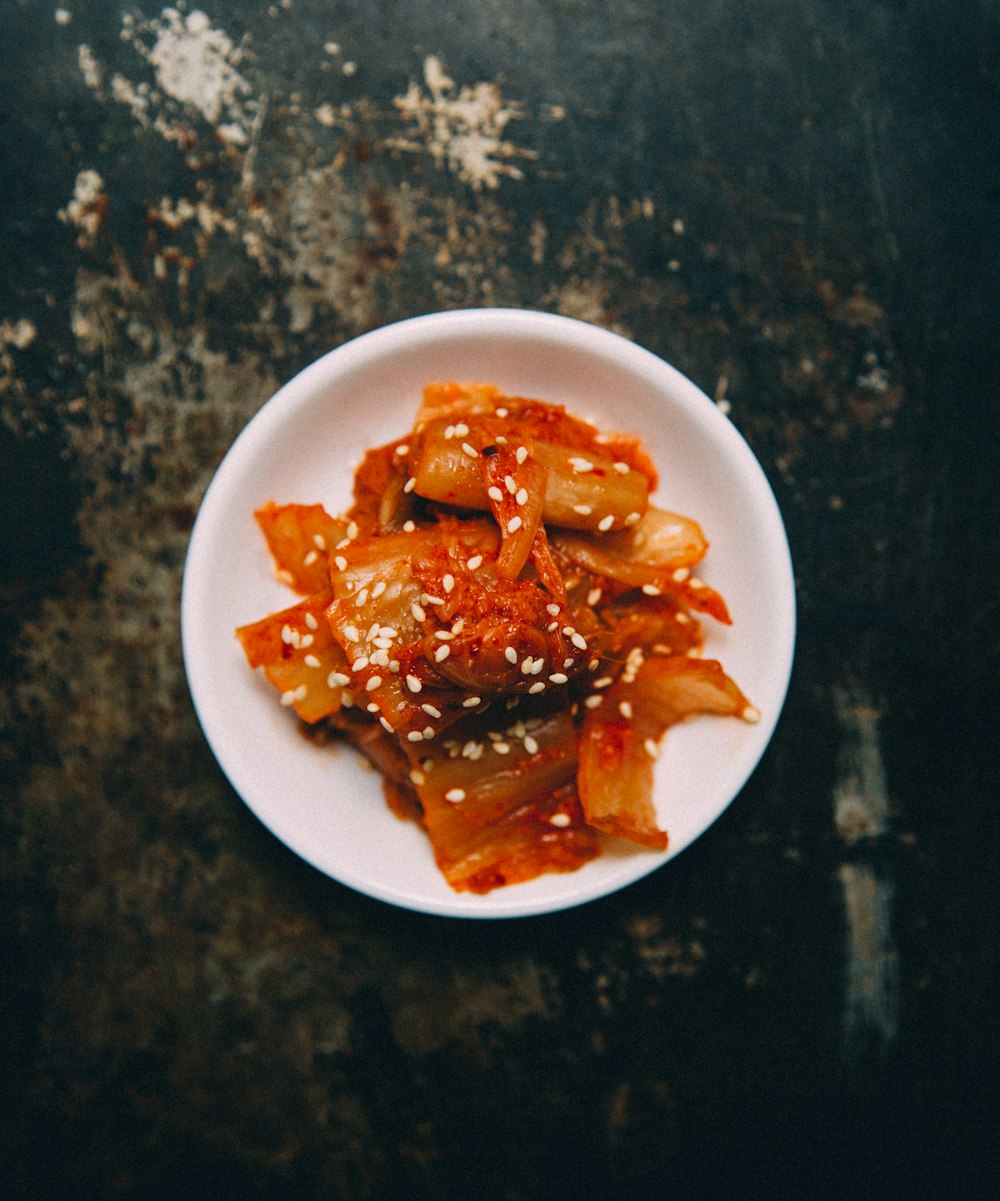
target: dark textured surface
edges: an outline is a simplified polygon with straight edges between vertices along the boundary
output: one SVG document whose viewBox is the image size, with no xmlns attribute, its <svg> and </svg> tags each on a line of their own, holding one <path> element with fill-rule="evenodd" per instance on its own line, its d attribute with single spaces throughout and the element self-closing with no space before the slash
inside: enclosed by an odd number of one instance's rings
<svg viewBox="0 0 1000 1201">
<path fill-rule="evenodd" d="M 5 1194 L 17 1198 L 484 1198 L 981 1196 L 997 1149 L 996 709 L 998 560 L 996 323 L 998 287 L 1000 15 L 994 3 L 678 0 L 236 4 L 228 0 L 196 12 L 9 0 L 0 9 L 0 537 L 3 1000 Z M 257 824 L 223 780 L 195 723 L 181 669 L 177 609 L 185 544 L 202 492 L 233 437 L 276 386 L 321 352 L 375 325 L 439 308 L 498 304 L 552 309 L 618 330 L 665 357 L 722 400 L 759 456 L 786 515 L 799 588 L 801 643 L 787 708 L 773 745 L 736 805 L 677 862 L 620 895 L 562 916 L 500 924 L 450 923 L 396 911 L 352 894 L 306 867 Z M 463 131 L 455 103 L 464 87 L 474 118 Z"/>
</svg>

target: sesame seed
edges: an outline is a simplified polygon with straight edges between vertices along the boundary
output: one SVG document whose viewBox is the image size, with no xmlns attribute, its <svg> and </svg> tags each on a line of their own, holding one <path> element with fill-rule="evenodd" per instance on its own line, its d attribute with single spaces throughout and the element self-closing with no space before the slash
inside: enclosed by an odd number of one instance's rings
<svg viewBox="0 0 1000 1201">
<path fill-rule="evenodd" d="M 417 528 L 415 523 L 412 519 L 408 519 L 410 520 L 405 521 L 402 527 L 403 531 L 408 533 L 412 532 Z"/>
<path fill-rule="evenodd" d="M 546 610 L 550 615 L 555 616 L 559 615 L 560 610 L 560 606 L 554 603 L 550 603 L 546 605 Z"/>
<path fill-rule="evenodd" d="M 541 681 L 537 681 L 530 686 L 528 690 L 529 694 L 537 694 L 543 692 L 545 689 L 545 683 Z"/>
<path fill-rule="evenodd" d="M 602 589 L 598 587 L 595 587 L 588 592 L 587 599 L 587 605 L 592 607 L 597 605 L 600 601 L 602 596 Z"/>
<path fill-rule="evenodd" d="M 463 438 L 467 436 L 469 432 L 469 428 L 467 424 L 463 422 L 459 422 L 454 427 L 454 433 L 456 437 L 461 437 Z"/>
<path fill-rule="evenodd" d="M 423 740 L 423 734 L 419 731 L 410 731 L 407 735 L 407 740 L 411 742 L 418 742 Z"/>
<path fill-rule="evenodd" d="M 305 656 L 304 661 L 305 665 L 313 668 L 317 668 L 321 666 L 320 660 L 314 655 L 310 654 Z"/>
<path fill-rule="evenodd" d="M 496 502 L 501 502 L 503 499 L 503 493 L 497 486 L 493 485 L 487 491 L 488 497 Z"/>
<path fill-rule="evenodd" d="M 691 619 L 686 613 L 680 612 L 675 614 L 675 621 L 679 624 L 688 624 Z"/>
<path fill-rule="evenodd" d="M 492 748 L 497 754 L 505 755 L 509 753 L 511 748 L 509 744 L 499 740 L 492 743 Z"/>
<path fill-rule="evenodd" d="M 509 415 L 509 410 L 505 407 L 499 407 L 495 409 L 495 415 L 501 418 L 505 418 Z"/>
<path fill-rule="evenodd" d="M 442 583 L 443 589 L 446 594 L 450 594 L 454 587 L 455 583 L 454 576 L 447 572 L 442 578 Z"/>
<path fill-rule="evenodd" d="M 347 548 L 351 543 L 351 538 L 346 537 L 337 543 L 335 549 L 340 550 Z"/>
<path fill-rule="evenodd" d="M 508 473 L 504 478 L 504 484 L 509 494 L 514 495 L 517 491 L 517 484 L 513 477 Z"/>
<path fill-rule="evenodd" d="M 368 679 L 365 686 L 367 691 L 371 692 L 378 688 L 382 683 L 382 676 L 374 675 Z"/>
<path fill-rule="evenodd" d="M 752 724 L 759 722 L 761 718 L 761 712 L 755 707 L 751 705 L 744 709 L 741 715 L 744 720 Z"/>
<path fill-rule="evenodd" d="M 568 657 L 564 659 L 563 664 L 564 669 L 567 669 L 575 665 L 575 659 L 572 657 Z"/>
<path fill-rule="evenodd" d="M 395 454 L 399 456 L 405 456 L 409 451 L 409 445 L 404 443 L 397 446 L 395 450 Z"/>
<path fill-rule="evenodd" d="M 465 799 L 465 791 L 460 788 L 454 788 L 445 793 L 445 799 L 452 803 L 459 803 Z"/>
<path fill-rule="evenodd" d="M 567 828 L 571 823 L 571 819 L 569 815 L 564 813 L 555 813 L 549 819 L 549 824 L 558 828 Z"/>
<path fill-rule="evenodd" d="M 368 590 L 366 586 L 359 592 L 355 600 L 356 607 L 361 607 L 368 601 Z"/>
<path fill-rule="evenodd" d="M 600 660 L 595 657 L 589 661 L 588 666 L 589 671 L 596 671 L 600 664 Z"/>
<path fill-rule="evenodd" d="M 429 716 L 438 719 L 442 716 L 441 711 L 436 707 L 428 703 L 424 703 L 419 707 Z"/>
<path fill-rule="evenodd" d="M 281 630 L 281 638 L 282 642 L 291 646 L 296 635 L 289 625 L 285 624 Z"/>
<path fill-rule="evenodd" d="M 338 570 L 342 571 L 346 570 L 348 563 L 346 558 L 341 555 L 334 556 L 334 563 Z"/>
<path fill-rule="evenodd" d="M 531 673 L 533 665 L 533 658 L 527 655 L 521 663 L 520 668 L 521 674 L 527 675 Z"/>
<path fill-rule="evenodd" d="M 422 598 L 421 598 L 424 604 L 428 604 L 436 606 L 441 606 L 445 604 L 445 599 L 427 594 L 423 594 Z"/>
<path fill-rule="evenodd" d="M 593 694 L 584 699 L 584 706 L 589 709 L 594 709 L 601 705 L 604 699 L 601 694 Z"/>
<path fill-rule="evenodd" d="M 657 743 L 651 738 L 646 738 L 643 745 L 646 752 L 651 758 L 656 759 L 659 753 L 659 748 Z"/>
<path fill-rule="evenodd" d="M 497 435 L 494 441 L 499 445 L 506 445 L 508 440 L 505 436 L 501 435 Z"/>
<path fill-rule="evenodd" d="M 614 523 L 614 515 L 608 514 L 598 522 L 598 528 L 600 531 L 605 532 L 611 529 Z"/>
<path fill-rule="evenodd" d="M 319 560 L 319 554 L 317 550 L 313 549 L 308 552 L 304 558 L 303 562 L 305 566 L 311 566 Z"/>
<path fill-rule="evenodd" d="M 310 633 L 302 635 L 299 641 L 299 646 L 303 649 L 310 647 L 314 641 L 314 635 Z"/>
<path fill-rule="evenodd" d="M 517 664 L 517 651 L 511 646 L 507 646 L 505 649 L 504 654 L 507 661 L 512 664 Z"/>
<path fill-rule="evenodd" d="M 431 740 L 435 737 L 436 731 L 429 725 L 424 727 L 422 733 L 425 740 Z"/>
<path fill-rule="evenodd" d="M 527 502 L 529 494 L 527 490 L 522 487 L 515 493 L 515 500 L 518 505 L 523 505 Z"/>
<path fill-rule="evenodd" d="M 385 592 L 387 586 L 385 581 L 378 581 L 372 589 L 371 595 L 373 599 L 377 598 Z"/>
<path fill-rule="evenodd" d="M 574 473 L 578 473 L 582 474 L 587 473 L 593 470 L 593 463 L 582 456 L 572 456 L 567 460 L 573 469 Z"/>
<path fill-rule="evenodd" d="M 651 584 L 646 584 L 642 586 L 642 591 L 645 595 L 652 596 L 657 596 L 662 594 L 662 590 L 657 585 Z"/>
<path fill-rule="evenodd" d="M 506 527 L 508 533 L 515 533 L 523 524 L 521 516 L 515 516 L 509 520 Z"/>
<path fill-rule="evenodd" d="M 520 465 L 524 463 L 528 456 L 527 448 L 522 445 L 517 448 L 515 454 L 516 462 Z"/>
<path fill-rule="evenodd" d="M 363 655 L 355 659 L 351 666 L 351 671 L 356 672 L 361 671 L 369 665 L 369 657 Z"/>
<path fill-rule="evenodd" d="M 688 579 L 690 575 L 690 570 L 686 567 L 679 567 L 672 574 L 672 579 L 678 583 L 682 583 Z"/>
<path fill-rule="evenodd" d="M 418 693 L 422 690 L 422 683 L 414 674 L 408 674 L 406 677 L 406 683 L 408 688 L 411 692 Z"/>
<path fill-rule="evenodd" d="M 372 652 L 370 656 L 370 662 L 372 666 L 389 667 L 389 658 L 386 650 L 379 648 Z"/>
<path fill-rule="evenodd" d="M 621 716 L 627 720 L 631 720 L 633 716 L 633 709 L 631 704 L 628 700 L 619 702 L 618 710 Z"/>
<path fill-rule="evenodd" d="M 318 622 L 315 616 L 310 612 L 305 613 L 305 620 L 306 624 L 310 629 L 315 630 L 318 628 Z"/>
<path fill-rule="evenodd" d="M 348 525 L 346 531 L 346 538 L 350 541 L 355 540 L 358 536 L 359 532 L 359 528 L 356 522 L 352 520 Z"/>
<path fill-rule="evenodd" d="M 375 622 L 369 628 L 365 636 L 365 641 L 370 641 L 378 635 L 379 629 L 379 623 Z"/>
<path fill-rule="evenodd" d="M 353 706 L 354 702 L 352 694 L 348 691 L 344 690 L 341 694 L 341 706 L 344 708 L 349 709 Z"/>
<path fill-rule="evenodd" d="M 444 661 L 450 655 L 450 647 L 445 643 L 437 648 L 434 653 L 434 660 L 439 663 Z"/>
<path fill-rule="evenodd" d="M 383 715 L 379 715 L 379 720 L 384 729 L 390 733 L 394 733 L 393 728 Z"/>
<path fill-rule="evenodd" d="M 474 571 L 483 563 L 483 556 L 480 554 L 476 554 L 468 559 L 465 566 L 470 570 Z"/>
<path fill-rule="evenodd" d="M 474 458 L 478 457 L 478 453 L 475 448 L 471 446 L 468 442 L 463 442 L 462 447 L 463 452 L 470 458 Z"/>
<path fill-rule="evenodd" d="M 414 602 L 411 605 L 411 612 L 415 620 L 419 622 L 422 622 L 426 620 L 426 612 L 418 603 Z"/>
<path fill-rule="evenodd" d="M 572 506 L 574 512 L 582 516 L 589 516 L 593 511 L 592 505 L 582 504 L 576 504 Z"/>
<path fill-rule="evenodd" d="M 587 649 L 587 642 L 583 635 L 575 632 L 569 637 L 572 644 L 579 649 L 583 650 Z"/>
<path fill-rule="evenodd" d="M 535 675 L 539 675 L 543 669 L 545 661 L 543 657 L 539 657 L 532 662 L 531 674 Z"/>
<path fill-rule="evenodd" d="M 294 690 L 287 690 L 281 694 L 280 701 L 281 705 L 287 707 L 291 706 L 295 700 Z"/>
<path fill-rule="evenodd" d="M 453 639 L 455 635 L 452 631 L 444 630 L 437 630 L 434 635 L 435 638 L 442 641 L 449 641 Z"/>
<path fill-rule="evenodd" d="M 284 569 L 281 569 L 276 572 L 276 578 L 281 582 L 291 586 L 296 586 L 296 580 L 292 573 Z"/>
<path fill-rule="evenodd" d="M 412 492 L 416 485 L 416 481 L 414 477 L 409 477 L 404 485 L 403 489 L 404 493 L 408 493 Z"/>
<path fill-rule="evenodd" d="M 634 511 L 628 514 L 624 520 L 624 524 L 627 526 L 631 526 L 637 523 L 641 518 L 641 513 Z"/>
<path fill-rule="evenodd" d="M 423 786 L 426 782 L 426 777 L 423 772 L 417 769 L 411 769 L 409 776 L 411 782 L 416 786 Z"/>
<path fill-rule="evenodd" d="M 692 576 L 689 581 L 689 585 L 692 590 L 699 590 L 704 588 L 705 586 L 704 582 L 699 578 Z"/>
<path fill-rule="evenodd" d="M 350 678 L 345 673 L 334 671 L 327 676 L 327 684 L 329 688 L 343 687 L 350 683 Z"/>
<path fill-rule="evenodd" d="M 370 713 L 377 713 L 380 711 L 380 707 L 378 703 L 374 702 L 371 702 L 366 705 L 366 711 Z"/>
<path fill-rule="evenodd" d="M 394 639 L 398 637 L 398 631 L 395 627 L 383 626 L 378 629 L 378 635 L 383 638 Z"/>
<path fill-rule="evenodd" d="M 620 474 L 628 474 L 630 470 L 629 464 L 622 461 L 615 461 L 613 464 L 613 469 Z"/>
<path fill-rule="evenodd" d="M 547 632 L 555 632 L 558 628 L 558 624 L 559 624 L 557 620 L 553 620 L 546 628 Z"/>
<path fill-rule="evenodd" d="M 378 636 L 373 641 L 374 646 L 383 651 L 386 651 L 392 648 L 394 640 Z"/>
<path fill-rule="evenodd" d="M 602 689 L 609 686 L 614 682 L 611 676 L 605 676 L 593 681 L 592 686 L 596 689 Z"/>
<path fill-rule="evenodd" d="M 451 631 L 452 634 L 457 635 L 464 629 L 465 623 L 464 618 L 459 618 L 452 624 Z"/>
<path fill-rule="evenodd" d="M 453 424 L 447 426 L 444 432 L 443 436 L 445 440 L 451 440 L 454 436 L 455 432 L 455 428 Z"/>
<path fill-rule="evenodd" d="M 554 684 L 564 684 L 568 682 L 568 677 L 565 673 L 557 672 L 558 673 L 553 673 L 548 676 L 549 681 Z"/>
<path fill-rule="evenodd" d="M 389 670 L 394 674 L 398 674 L 400 667 L 400 663 L 398 659 L 391 659 L 388 664 Z"/>
<path fill-rule="evenodd" d="M 462 707 L 471 708 L 478 706 L 481 702 L 481 697 L 477 696 L 471 696 L 462 701 Z"/>
<path fill-rule="evenodd" d="M 524 747 L 527 752 L 532 755 L 538 753 L 539 745 L 537 741 L 532 736 L 528 735 L 524 737 L 523 742 Z"/>
</svg>

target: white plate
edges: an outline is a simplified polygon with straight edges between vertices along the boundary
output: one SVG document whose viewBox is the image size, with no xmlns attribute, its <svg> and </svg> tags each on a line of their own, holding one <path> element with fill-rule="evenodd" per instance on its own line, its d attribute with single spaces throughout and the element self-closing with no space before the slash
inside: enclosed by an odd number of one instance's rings
<svg viewBox="0 0 1000 1201">
<path fill-rule="evenodd" d="M 564 909 L 618 890 L 661 866 L 691 843 L 724 811 L 748 779 L 771 737 L 789 683 L 795 628 L 793 577 L 783 522 L 766 478 L 741 435 L 704 393 L 665 362 L 617 335 L 574 320 L 528 310 L 453 311 L 411 319 L 361 336 L 324 356 L 285 385 L 254 417 L 232 446 L 207 491 L 192 534 L 184 575 L 182 613 L 184 659 L 193 700 L 208 741 L 233 786 L 260 820 L 303 859 L 354 890 L 402 907 L 434 914 L 486 918 L 515 917 Z M 656 502 L 699 520 L 712 546 L 698 573 L 726 597 L 735 625 L 722 629 L 707 619 L 706 657 L 717 657 L 763 715 L 759 723 L 699 718 L 669 732 L 656 767 L 655 801 L 671 847 L 663 854 L 618 845 L 575 873 L 548 875 L 480 897 L 452 892 L 439 874 L 423 831 L 390 815 L 377 776 L 347 747 L 313 747 L 261 676 L 250 671 L 233 630 L 297 599 L 278 583 L 252 511 L 268 500 L 324 504 L 333 513 L 349 504 L 353 470 L 364 451 L 408 431 L 425 382 L 444 379 L 491 381 L 504 391 L 555 402 L 603 427 L 641 435 L 661 475 Z"/>
</svg>

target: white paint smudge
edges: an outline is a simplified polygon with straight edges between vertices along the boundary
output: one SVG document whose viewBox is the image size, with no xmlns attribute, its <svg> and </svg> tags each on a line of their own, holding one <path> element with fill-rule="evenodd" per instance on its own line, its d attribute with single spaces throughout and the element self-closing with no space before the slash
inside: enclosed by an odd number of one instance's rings
<svg viewBox="0 0 1000 1201">
<path fill-rule="evenodd" d="M 106 201 L 103 178 L 96 170 L 88 168 L 78 172 L 75 183 L 73 196 L 64 208 L 58 212 L 59 219 L 65 223 L 74 226 L 79 232 L 78 243 L 81 247 L 90 244 L 97 235 L 103 218 Z"/>
<path fill-rule="evenodd" d="M 894 890 L 892 881 L 870 864 L 854 860 L 840 866 L 837 874 L 843 888 L 847 931 L 847 951 L 844 1018 L 845 1056 L 851 1061 L 858 1062 L 867 1052 L 884 1053 L 896 1039 L 899 1010 L 899 963 L 892 932 Z M 862 690 L 834 689 L 836 711 L 843 737 L 838 766 L 838 781 L 834 791 L 834 822 L 838 833 L 849 848 L 885 834 L 889 827 L 889 796 L 878 731 L 879 710 Z"/>
<path fill-rule="evenodd" d="M 520 105 L 505 104 L 498 87 L 494 83 L 484 82 L 459 87 L 447 73 L 440 59 L 430 54 L 424 61 L 425 90 L 413 82 L 405 94 L 394 99 L 397 109 L 415 125 L 418 139 L 392 139 L 387 144 L 397 149 L 428 152 L 439 167 L 446 166 L 476 190 L 497 188 L 502 178 L 522 179 L 524 173 L 510 160 L 535 157 L 532 151 L 520 150 L 503 136 L 510 121 L 524 116 Z"/>
</svg>

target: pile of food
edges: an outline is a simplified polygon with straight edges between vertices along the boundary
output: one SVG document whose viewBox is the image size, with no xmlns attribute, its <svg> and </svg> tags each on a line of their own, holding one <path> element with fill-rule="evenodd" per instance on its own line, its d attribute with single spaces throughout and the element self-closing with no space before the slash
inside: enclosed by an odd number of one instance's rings
<svg viewBox="0 0 1000 1201">
<path fill-rule="evenodd" d="M 574 870 L 598 855 L 608 834 L 660 851 L 668 845 L 652 800 L 654 763 L 667 728 L 697 713 L 756 720 L 758 713 L 717 661 L 701 657 L 703 614 L 726 624 L 730 619 L 722 597 L 693 573 L 709 547 L 696 521 L 650 504 L 657 473 L 637 438 L 599 431 L 556 405 L 503 395 L 490 385 L 428 384 L 410 433 L 366 454 L 355 475 L 353 506 L 337 517 L 315 504 L 267 504 L 255 513 L 282 580 L 304 599 L 237 631 L 251 667 L 261 668 L 285 704 L 313 729 L 337 731 L 380 770 L 391 810 L 424 825 L 440 871 L 454 890 L 482 893 L 552 871 Z"/>
</svg>

